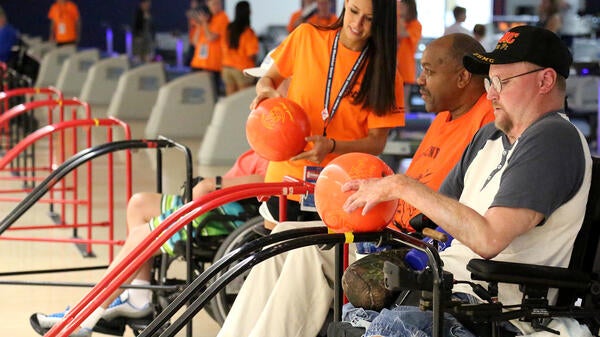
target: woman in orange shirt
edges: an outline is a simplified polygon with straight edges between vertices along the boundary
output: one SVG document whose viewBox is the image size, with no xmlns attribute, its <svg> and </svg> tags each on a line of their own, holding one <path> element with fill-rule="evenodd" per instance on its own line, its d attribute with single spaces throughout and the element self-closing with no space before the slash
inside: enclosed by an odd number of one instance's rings
<svg viewBox="0 0 600 337">
<path fill-rule="evenodd" d="M 221 39 L 225 36 L 229 20 L 226 14 L 222 9 L 221 0 L 207 0 L 206 3 L 209 13 L 202 7 L 200 11 L 196 12 L 193 18 L 197 23 L 198 27 L 195 32 L 195 48 L 194 55 L 190 64 L 192 70 L 199 71 L 206 71 L 211 73 L 214 84 L 215 92 L 215 100 L 221 91 L 222 49 Z"/>
<path fill-rule="evenodd" d="M 302 179 L 305 166 L 324 166 L 337 156 L 349 152 L 362 152 L 376 155 L 381 153 L 386 143 L 389 129 L 404 125 L 402 81 L 396 70 L 395 2 L 387 0 L 346 0 L 339 21 L 328 27 L 319 27 L 309 24 L 301 24 L 271 53 L 274 63 L 256 85 L 257 95 L 250 107 L 255 108 L 263 99 L 280 96 L 276 89 L 280 83 L 289 78 L 290 82 L 287 97 L 300 105 L 307 113 L 311 126 L 311 136 L 307 137 L 309 144 L 305 151 L 286 161 L 269 163 L 265 179 L 268 182 L 281 182 L 284 175 Z M 218 337 L 267 336 L 317 336 L 333 300 L 333 252 L 310 246 L 288 252 L 254 266 L 237 296 Z M 302 226 L 324 224 L 309 221 L 318 219 L 318 213 L 300 210 L 299 195 L 290 195 L 287 219 L 293 221 L 277 223 L 274 232 Z M 278 222 L 278 200 L 273 198 L 261 207 L 261 215 L 273 222 Z"/>
<path fill-rule="evenodd" d="M 243 69 L 255 67 L 255 58 L 259 48 L 259 43 L 258 38 L 250 26 L 250 5 L 248 1 L 241 1 L 236 4 L 234 20 L 228 25 L 226 35 L 222 40 L 223 48 L 223 65 L 222 76 L 225 87 L 225 94 L 229 95 L 254 84 L 254 79 L 243 74 Z"/>
<path fill-rule="evenodd" d="M 404 80 L 404 86 L 405 112 L 409 112 L 410 87 L 416 85 L 416 66 L 415 53 L 422 34 L 422 26 L 417 19 L 417 10 L 415 0 L 397 0 L 397 36 L 398 40 L 397 59 L 397 66 Z"/>
</svg>

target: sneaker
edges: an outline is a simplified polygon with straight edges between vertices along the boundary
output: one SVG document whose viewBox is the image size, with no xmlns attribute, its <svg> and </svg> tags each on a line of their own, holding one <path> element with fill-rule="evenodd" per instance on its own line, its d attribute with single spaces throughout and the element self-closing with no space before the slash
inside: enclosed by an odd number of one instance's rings
<svg viewBox="0 0 600 337">
<path fill-rule="evenodd" d="M 35 313 L 30 316 L 30 323 L 35 331 L 42 335 L 44 334 L 57 323 L 61 321 L 66 314 L 70 308 L 68 306 L 65 311 L 47 315 L 42 313 Z"/>
<path fill-rule="evenodd" d="M 36 313 L 30 316 L 30 323 L 32 327 L 38 334 L 43 335 L 47 333 L 55 324 L 61 321 L 68 311 L 69 310 L 68 306 L 65 311 L 53 314 L 48 315 L 40 313 Z M 84 328 L 79 328 L 78 330 L 70 334 L 70 337 L 90 337 L 92 333 L 92 330 Z"/>
<path fill-rule="evenodd" d="M 129 298 L 128 293 L 129 292 L 125 291 L 111 303 L 104 313 L 102 317 L 104 320 L 108 321 L 112 320 L 117 317 L 136 318 L 140 318 L 145 317 L 153 313 L 153 308 L 150 303 L 148 303 L 142 307 L 137 307 L 129 303 Z"/>
</svg>

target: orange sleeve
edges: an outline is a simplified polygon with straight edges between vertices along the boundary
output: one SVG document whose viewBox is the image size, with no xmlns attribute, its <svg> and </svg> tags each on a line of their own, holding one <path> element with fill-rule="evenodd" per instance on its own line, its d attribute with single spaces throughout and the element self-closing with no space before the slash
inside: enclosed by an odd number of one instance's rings
<svg viewBox="0 0 600 337">
<path fill-rule="evenodd" d="M 48 18 L 51 20 L 56 20 L 57 13 L 57 9 L 56 4 L 53 4 L 50 8 L 48 14 Z"/>
<path fill-rule="evenodd" d="M 416 83 L 416 68 L 415 53 L 422 35 L 422 27 L 419 21 L 413 20 L 407 24 L 406 29 L 410 36 L 400 39 L 397 52 L 397 66 L 401 73 L 406 83 Z"/>
<path fill-rule="evenodd" d="M 71 2 L 69 7 L 71 14 L 73 20 L 76 21 L 80 19 L 80 14 L 77 5 Z"/>
</svg>

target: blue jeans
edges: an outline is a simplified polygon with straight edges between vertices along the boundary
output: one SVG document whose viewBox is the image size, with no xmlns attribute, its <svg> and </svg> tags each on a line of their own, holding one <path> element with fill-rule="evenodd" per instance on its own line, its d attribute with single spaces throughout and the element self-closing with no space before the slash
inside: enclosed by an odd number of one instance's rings
<svg viewBox="0 0 600 337">
<path fill-rule="evenodd" d="M 433 313 L 430 311 L 422 311 L 418 308 L 413 306 L 397 306 L 391 309 L 383 309 L 380 313 L 375 311 L 356 308 L 350 304 L 346 304 L 343 309 L 343 315 L 342 320 L 350 322 L 355 326 L 361 326 L 366 328 L 364 337 L 374 336 L 395 337 L 431 337 L 433 325 Z M 476 337 L 451 315 L 446 313 L 444 315 L 445 324 L 444 325 L 443 336 L 450 337 Z"/>
</svg>

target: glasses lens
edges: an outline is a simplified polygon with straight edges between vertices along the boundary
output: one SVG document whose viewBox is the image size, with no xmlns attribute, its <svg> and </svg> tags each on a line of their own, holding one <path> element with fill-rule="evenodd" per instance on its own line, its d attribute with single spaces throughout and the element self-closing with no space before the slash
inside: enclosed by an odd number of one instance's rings
<svg viewBox="0 0 600 337">
<path fill-rule="evenodd" d="M 496 76 L 495 76 L 491 78 L 492 84 L 493 87 L 495 91 L 499 94 L 501 91 L 502 90 L 502 86 L 500 78 Z"/>
<path fill-rule="evenodd" d="M 485 78 L 484 81 L 484 87 L 487 93 L 488 91 L 489 93 L 491 85 L 490 80 L 489 78 Z"/>
</svg>

